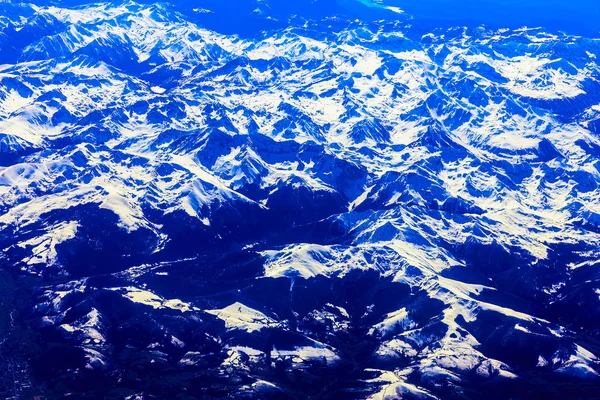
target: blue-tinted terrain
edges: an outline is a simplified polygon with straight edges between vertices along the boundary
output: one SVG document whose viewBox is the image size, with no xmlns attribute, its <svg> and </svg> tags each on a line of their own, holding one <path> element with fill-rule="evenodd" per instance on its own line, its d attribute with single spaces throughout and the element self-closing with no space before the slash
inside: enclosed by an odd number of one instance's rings
<svg viewBox="0 0 600 400">
<path fill-rule="evenodd" d="M 600 7 L 590 1 L 496 1 L 242 0 L 120 1 L 40 0 L 31 2 L 0 1 L 0 398 L 158 399 L 599 399 L 600 389 Z"/>
</svg>

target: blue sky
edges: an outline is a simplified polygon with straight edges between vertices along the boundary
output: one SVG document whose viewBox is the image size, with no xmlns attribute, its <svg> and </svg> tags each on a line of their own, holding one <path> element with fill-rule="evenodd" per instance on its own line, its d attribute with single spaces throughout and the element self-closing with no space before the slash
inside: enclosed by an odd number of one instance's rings
<svg viewBox="0 0 600 400">
<path fill-rule="evenodd" d="M 283 22 L 290 15 L 299 15 L 317 19 L 339 13 L 343 13 L 365 19 L 398 18 L 397 12 L 384 12 L 382 8 L 403 9 L 406 15 L 422 20 L 429 20 L 438 25 L 485 25 L 492 28 L 542 27 L 551 31 L 564 31 L 568 33 L 589 36 L 600 37 L 600 0 L 292 0 L 267 0 L 262 2 L 268 6 L 274 17 Z M 247 18 L 257 6 L 256 0 L 172 0 L 171 3 L 178 6 L 183 10 L 206 8 L 216 12 L 212 17 L 208 16 L 196 22 L 207 24 L 213 29 L 230 32 L 241 32 L 246 30 L 251 33 L 280 26 L 273 21 L 269 24 L 262 20 L 263 26 L 259 26 Z M 75 5 L 94 2 L 98 0 L 32 0 L 37 4 Z M 151 3 L 157 0 L 135 0 L 144 3 Z M 374 6 L 368 8 L 364 4 Z"/>
<path fill-rule="evenodd" d="M 379 5 L 397 7 L 403 10 L 408 14 L 418 18 L 448 21 L 472 21 L 496 27 L 519 27 L 524 26 L 535 27 L 539 26 L 576 33 L 600 33 L 600 3 L 596 0 L 377 0 L 360 0 L 364 3 L 370 2 Z"/>
</svg>

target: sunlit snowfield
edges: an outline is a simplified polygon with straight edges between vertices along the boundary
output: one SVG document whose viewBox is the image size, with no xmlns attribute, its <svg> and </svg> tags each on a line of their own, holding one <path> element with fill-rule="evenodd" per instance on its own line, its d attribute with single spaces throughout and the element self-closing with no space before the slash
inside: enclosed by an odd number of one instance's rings
<svg viewBox="0 0 600 400">
<path fill-rule="evenodd" d="M 90 2 L 68 1 L 0 2 L 0 395 L 9 398 L 49 398 L 178 399 L 260 398 L 268 399 L 596 399 L 600 390 L 600 186 L 600 8 L 590 2 L 442 1 L 254 1 Z"/>
</svg>

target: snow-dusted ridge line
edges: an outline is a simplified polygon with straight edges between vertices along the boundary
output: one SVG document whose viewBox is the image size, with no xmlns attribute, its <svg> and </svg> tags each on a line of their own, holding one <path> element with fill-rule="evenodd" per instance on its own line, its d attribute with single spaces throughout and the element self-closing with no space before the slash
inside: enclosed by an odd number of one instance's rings
<svg viewBox="0 0 600 400">
<path fill-rule="evenodd" d="M 370 398 L 458 396 L 477 382 L 520 382 L 532 376 L 596 382 L 600 368 L 596 352 L 599 283 L 596 274 L 600 243 L 600 40 L 535 30 L 491 30 L 475 27 L 428 30 L 411 22 L 311 20 L 251 37 L 218 33 L 200 25 L 172 6 L 128 2 L 71 8 L 22 5 L 15 32 L 0 19 L 0 83 L 0 262 L 10 270 L 45 282 L 33 298 L 35 326 L 57 334 L 51 338 L 84 351 L 85 365 L 70 370 L 113 371 L 132 348 L 143 366 L 210 370 L 238 395 L 297 390 L 300 396 L 314 396 L 301 379 L 297 386 L 282 377 L 319 370 L 331 391 L 337 381 L 325 373 L 339 370 Z M 268 2 L 261 2 L 262 16 L 269 15 Z"/>
</svg>

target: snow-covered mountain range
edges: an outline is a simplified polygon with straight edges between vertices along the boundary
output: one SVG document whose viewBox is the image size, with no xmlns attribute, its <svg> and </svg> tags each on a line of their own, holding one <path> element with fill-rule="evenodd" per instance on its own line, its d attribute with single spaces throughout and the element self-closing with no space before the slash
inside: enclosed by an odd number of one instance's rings
<svg viewBox="0 0 600 400">
<path fill-rule="evenodd" d="M 494 29 L 478 25 L 451 26 L 412 17 L 396 6 L 363 2 L 258 2 L 119 2 L 86 4 L 70 1 L 30 4 L 0 1 L 0 306 L 1 394 L 60 398 L 65 393 L 88 398 L 476 399 L 594 398 L 600 388 L 600 39 L 536 28 Z"/>
</svg>

